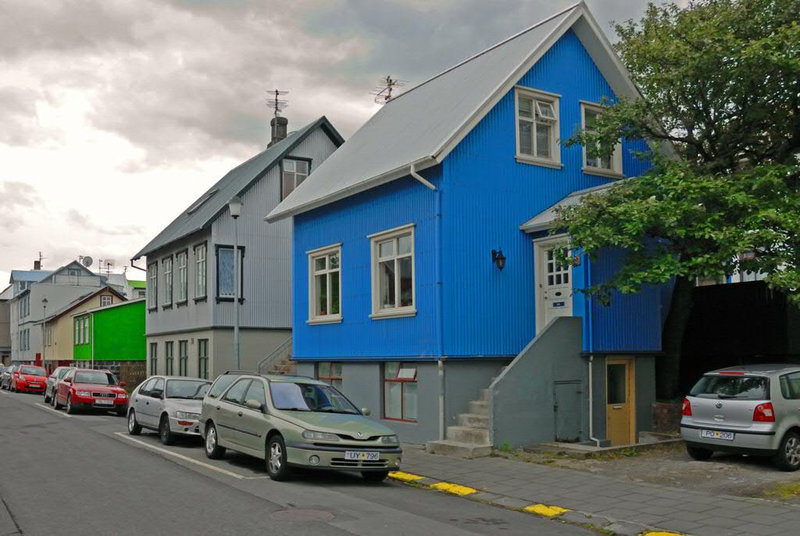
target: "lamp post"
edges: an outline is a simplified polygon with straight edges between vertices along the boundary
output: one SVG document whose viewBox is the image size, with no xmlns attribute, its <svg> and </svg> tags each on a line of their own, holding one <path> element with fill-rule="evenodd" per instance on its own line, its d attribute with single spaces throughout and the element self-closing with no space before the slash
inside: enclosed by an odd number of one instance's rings
<svg viewBox="0 0 800 536">
<path fill-rule="evenodd" d="M 233 346 L 233 353 L 235 369 L 240 371 L 240 354 L 239 331 L 239 322 L 240 280 L 240 261 L 238 253 L 238 218 L 241 214 L 242 206 L 242 201 L 238 196 L 234 196 L 228 203 L 230 214 L 234 221 L 234 246 L 233 250 L 234 262 L 234 285 L 235 289 L 234 296 L 234 323 Z"/>
<path fill-rule="evenodd" d="M 43 312 L 42 335 L 42 366 L 46 366 L 46 350 L 47 342 L 46 319 L 46 312 L 48 300 L 45 296 L 42 300 Z"/>
</svg>

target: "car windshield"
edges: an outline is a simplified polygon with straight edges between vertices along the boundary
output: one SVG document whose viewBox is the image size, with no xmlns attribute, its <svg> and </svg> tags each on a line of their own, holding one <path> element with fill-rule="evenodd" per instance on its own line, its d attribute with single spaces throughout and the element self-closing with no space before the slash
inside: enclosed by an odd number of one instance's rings
<svg viewBox="0 0 800 536">
<path fill-rule="evenodd" d="M 209 382 L 188 380 L 168 380 L 166 388 L 166 398 L 183 399 L 203 399 L 210 386 Z"/>
<path fill-rule="evenodd" d="M 764 400 L 769 398 L 768 393 L 769 382 L 767 378 L 762 376 L 728 375 L 707 375 L 702 377 L 690 392 L 690 396 L 705 398 L 739 399 L 744 400 Z"/>
<path fill-rule="evenodd" d="M 69 371 L 69 369 L 68 368 L 64 368 L 66 369 L 59 370 L 57 376 L 58 379 L 62 379 Z"/>
<path fill-rule="evenodd" d="M 331 386 L 307 383 L 271 382 L 270 387 L 273 404 L 276 409 L 283 410 L 359 414 L 359 412 L 344 396 Z"/>
<path fill-rule="evenodd" d="M 45 370 L 35 367 L 22 367 L 19 372 L 24 375 L 42 376 L 46 376 Z"/>
<path fill-rule="evenodd" d="M 216 380 L 208 394 L 209 397 L 216 398 L 235 380 L 240 376 L 233 374 L 227 374 L 221 376 Z"/>
<path fill-rule="evenodd" d="M 85 372 L 76 372 L 74 382 L 78 384 L 87 384 L 110 385 L 116 385 L 116 381 L 112 373 L 96 371 L 89 371 Z"/>
</svg>

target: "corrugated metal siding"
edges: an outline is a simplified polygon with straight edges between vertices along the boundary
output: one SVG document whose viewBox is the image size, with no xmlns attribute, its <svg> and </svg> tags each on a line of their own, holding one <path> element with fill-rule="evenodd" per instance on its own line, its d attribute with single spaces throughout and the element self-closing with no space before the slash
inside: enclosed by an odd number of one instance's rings
<svg viewBox="0 0 800 536">
<path fill-rule="evenodd" d="M 532 238 L 519 230 L 519 225 L 574 191 L 606 183 L 609 179 L 582 173 L 582 148 L 578 145 L 567 148 L 563 144 L 581 125 L 579 100 L 599 102 L 605 97 L 613 99 L 613 93 L 574 33 L 570 31 L 519 81 L 519 85 L 560 94 L 561 170 L 515 162 L 514 91 L 507 94 L 444 162 L 446 189 L 443 195 L 445 354 L 450 355 L 512 355 L 518 353 L 535 335 L 535 291 Z M 502 273 L 491 262 L 490 250 L 500 248 L 508 259 Z M 646 165 L 626 156 L 623 169 L 627 175 L 638 174 Z M 623 151 L 641 150 L 641 145 L 623 142 Z M 573 306 L 580 306 L 581 298 L 577 296 Z M 579 285 L 581 277 L 572 277 Z"/>
<path fill-rule="evenodd" d="M 591 305 L 592 317 L 592 338 L 590 347 L 590 341 L 584 340 L 584 349 L 588 351 L 604 352 L 625 351 L 661 351 L 661 287 L 646 286 L 641 292 L 634 294 L 623 294 L 616 292 L 612 295 L 610 305 L 606 306 L 594 299 Z M 591 273 L 593 284 L 599 284 L 607 280 L 617 269 L 624 255 L 623 250 L 605 250 L 592 262 Z"/>
<path fill-rule="evenodd" d="M 408 177 L 311 212 L 295 216 L 294 263 L 294 354 L 297 359 L 321 357 L 339 358 L 413 356 L 432 355 L 436 350 L 435 252 L 435 193 Z M 415 275 L 417 315 L 413 317 L 376 320 L 371 320 L 370 240 L 367 235 L 415 222 Z M 306 251 L 341 242 L 342 290 L 342 322 L 338 324 L 308 325 L 308 262 Z M 425 176 L 434 183 L 439 183 L 441 167 L 426 170 Z"/>
<path fill-rule="evenodd" d="M 271 224 L 264 221 L 264 216 L 280 202 L 280 168 L 277 166 L 270 170 L 265 178 L 259 181 L 242 197 L 243 211 L 238 223 L 239 244 L 245 246 L 244 272 L 243 279 L 245 300 L 240 311 L 240 326 L 247 327 L 287 328 L 291 326 L 291 299 L 290 260 L 292 229 L 291 220 L 282 220 Z M 290 156 L 312 158 L 312 171 L 337 148 L 319 127 L 294 149 Z M 214 221 L 212 228 L 213 244 L 232 245 L 234 237 L 233 220 L 227 212 Z M 233 302 L 223 302 L 214 306 L 214 326 L 234 325 Z M 215 247 L 209 246 L 209 297 L 216 297 L 216 264 Z"/>
</svg>

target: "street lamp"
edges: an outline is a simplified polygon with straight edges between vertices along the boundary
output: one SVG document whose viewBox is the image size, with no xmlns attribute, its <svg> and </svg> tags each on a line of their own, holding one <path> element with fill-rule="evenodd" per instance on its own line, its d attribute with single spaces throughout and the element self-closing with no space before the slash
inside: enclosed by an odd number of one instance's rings
<svg viewBox="0 0 800 536">
<path fill-rule="evenodd" d="M 240 282 L 240 261 L 238 253 L 238 218 L 241 214 L 242 206 L 242 201 L 238 196 L 234 196 L 228 203 L 230 214 L 234 221 L 234 246 L 233 250 L 234 262 L 234 284 L 235 288 L 234 297 L 234 324 L 233 347 L 235 370 L 240 370 L 240 354 L 239 331 L 239 320 Z"/>
<path fill-rule="evenodd" d="M 42 335 L 42 343 L 43 341 L 42 350 L 42 366 L 46 366 L 46 350 L 47 342 L 46 319 L 46 312 L 48 300 L 45 296 L 42 300 L 43 312 Z"/>
</svg>

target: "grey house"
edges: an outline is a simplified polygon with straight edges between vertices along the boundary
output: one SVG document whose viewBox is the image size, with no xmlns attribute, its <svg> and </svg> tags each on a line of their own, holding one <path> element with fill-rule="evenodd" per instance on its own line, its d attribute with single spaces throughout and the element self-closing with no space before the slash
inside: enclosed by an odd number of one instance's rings
<svg viewBox="0 0 800 536">
<path fill-rule="evenodd" d="M 274 208 L 343 143 L 343 139 L 325 116 L 287 136 L 285 118 L 278 117 L 273 120 L 273 139 L 266 149 L 230 171 L 203 194 L 133 257 L 132 261 L 147 257 L 147 307 L 146 332 L 148 345 L 147 368 L 149 374 L 172 374 L 211 378 L 234 366 L 233 353 L 234 301 L 234 221 L 227 207 L 231 199 L 238 195 L 243 205 L 237 222 L 240 263 L 240 368 L 254 370 L 266 356 L 291 346 L 290 250 L 292 229 L 290 220 L 268 225 L 262 216 Z"/>
</svg>

